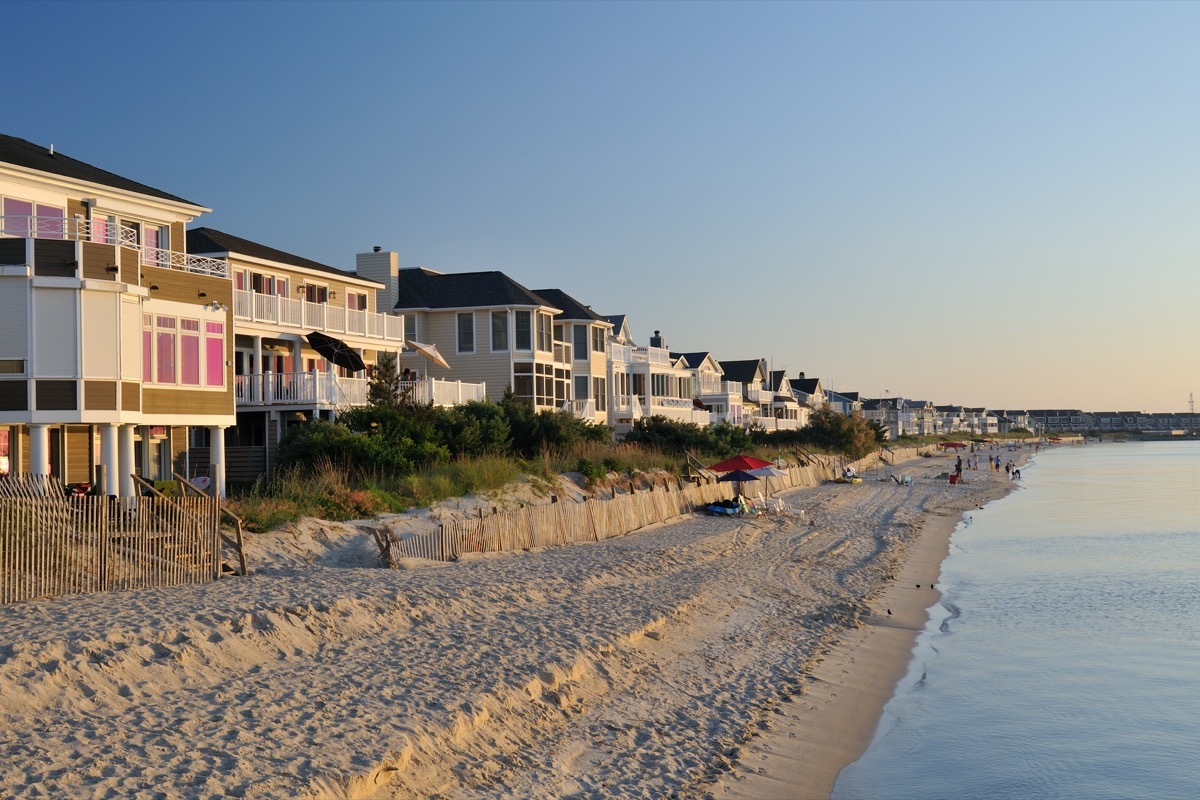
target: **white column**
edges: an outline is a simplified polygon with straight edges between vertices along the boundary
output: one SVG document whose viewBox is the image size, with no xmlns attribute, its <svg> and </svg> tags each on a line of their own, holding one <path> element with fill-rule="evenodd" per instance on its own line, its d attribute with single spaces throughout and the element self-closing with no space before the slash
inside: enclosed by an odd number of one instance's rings
<svg viewBox="0 0 1200 800">
<path fill-rule="evenodd" d="M 100 425 L 101 449 L 101 463 L 104 468 L 104 478 L 105 482 L 102 488 L 106 496 L 119 496 L 121 470 L 120 465 L 118 442 L 118 426 L 113 424 Z"/>
<path fill-rule="evenodd" d="M 30 473 L 36 476 L 46 476 L 51 474 L 50 455 L 49 426 L 42 424 L 36 424 L 29 427 L 30 435 Z"/>
<path fill-rule="evenodd" d="M 118 457 L 119 493 L 122 498 L 135 498 L 139 495 L 132 476 L 136 470 L 136 462 L 134 449 L 135 445 L 134 439 L 135 425 L 121 425 L 118 430 Z"/>
<path fill-rule="evenodd" d="M 257 385 L 259 394 L 251 398 L 255 401 L 264 402 L 265 388 L 264 383 L 265 379 L 262 375 L 263 371 L 262 336 L 254 336 L 252 339 L 252 364 L 250 369 L 251 374 L 256 377 L 252 378 L 252 385 Z"/>
<path fill-rule="evenodd" d="M 210 468 L 213 494 L 218 497 L 224 497 L 226 493 L 225 478 L 225 458 L 224 427 L 209 427 L 210 437 Z"/>
</svg>

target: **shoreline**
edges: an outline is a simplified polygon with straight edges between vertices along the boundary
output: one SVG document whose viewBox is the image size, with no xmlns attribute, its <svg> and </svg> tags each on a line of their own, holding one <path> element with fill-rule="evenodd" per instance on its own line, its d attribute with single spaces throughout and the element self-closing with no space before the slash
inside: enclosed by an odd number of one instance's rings
<svg viewBox="0 0 1200 800">
<path fill-rule="evenodd" d="M 734 770 L 718 782 L 713 797 L 735 797 L 739 800 L 823 800 L 830 797 L 840 772 L 863 755 L 872 742 L 884 710 L 909 669 L 917 639 L 930 619 L 930 611 L 943 598 L 936 586 L 953 537 L 966 514 L 1006 495 L 1017 487 L 1007 476 L 1004 483 L 989 481 L 957 503 L 924 511 L 919 535 L 906 548 L 894 577 L 869 598 L 870 613 L 862 618 L 862 627 L 845 631 L 805 677 L 804 691 L 779 711 L 771 729 L 748 744 Z M 1022 450 L 1014 460 L 1023 467 L 1030 455 Z M 965 473 L 970 476 L 983 470 Z"/>
</svg>

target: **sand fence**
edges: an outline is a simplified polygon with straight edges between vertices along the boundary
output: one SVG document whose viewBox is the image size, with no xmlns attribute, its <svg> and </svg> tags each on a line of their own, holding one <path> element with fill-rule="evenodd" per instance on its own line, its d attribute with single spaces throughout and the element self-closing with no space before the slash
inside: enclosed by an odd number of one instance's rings
<svg viewBox="0 0 1200 800">
<path fill-rule="evenodd" d="M 155 587 L 212 581 L 221 575 L 220 500 L 213 497 L 145 497 L 117 499 L 101 496 L 67 497 L 56 483 L 40 476 L 9 476 L 0 478 L 0 604 L 63 594 Z"/>
<path fill-rule="evenodd" d="M 480 511 L 477 517 L 442 520 L 437 530 L 428 534 L 404 533 L 378 528 L 372 529 L 383 561 L 391 568 L 410 558 L 452 562 L 465 554 L 524 550 L 575 543 L 592 542 L 622 536 L 654 524 L 665 523 L 695 512 L 711 503 L 735 497 L 735 485 L 702 478 L 699 482 L 669 479 L 646 489 L 620 493 L 614 489 L 608 498 L 592 497 L 579 502 L 562 501 L 507 510 Z M 753 499 L 760 495 L 764 498 L 795 488 L 816 486 L 834 478 L 847 463 L 866 473 L 882 463 L 879 453 L 852 462 L 817 456 L 785 466 L 786 476 L 768 478 L 743 485 L 742 492 Z M 909 453 L 887 453 L 887 462 L 910 457 Z"/>
</svg>

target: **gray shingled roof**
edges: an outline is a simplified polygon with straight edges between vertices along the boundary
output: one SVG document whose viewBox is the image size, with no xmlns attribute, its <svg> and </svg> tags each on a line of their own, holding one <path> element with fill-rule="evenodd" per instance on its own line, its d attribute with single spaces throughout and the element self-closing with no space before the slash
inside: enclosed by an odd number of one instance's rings
<svg viewBox="0 0 1200 800">
<path fill-rule="evenodd" d="M 747 384 L 752 383 L 762 362 L 756 358 L 749 360 L 719 361 L 726 380 Z"/>
<path fill-rule="evenodd" d="M 421 268 L 399 270 L 397 309 L 431 309 L 517 306 L 532 307 L 553 306 L 537 295 L 499 271 L 444 274 Z"/>
<path fill-rule="evenodd" d="M 608 319 L 594 312 L 590 307 L 583 304 L 561 290 L 557 289 L 539 289 L 532 292 L 544 300 L 546 305 L 561 309 L 558 318 L 566 320 L 582 320 L 590 322 L 596 322 L 609 323 Z"/>
<path fill-rule="evenodd" d="M 60 176 L 199 207 L 204 208 L 193 202 L 117 175 L 65 155 L 57 150 L 51 154 L 49 149 L 16 137 L 0 134 L 0 162 Z"/>
<path fill-rule="evenodd" d="M 340 277 L 361 280 L 369 280 L 354 273 L 342 270 L 235 236 L 212 228 L 203 227 L 186 231 L 188 253 L 195 255 L 214 255 L 228 253 L 260 259 L 331 274 Z"/>
</svg>

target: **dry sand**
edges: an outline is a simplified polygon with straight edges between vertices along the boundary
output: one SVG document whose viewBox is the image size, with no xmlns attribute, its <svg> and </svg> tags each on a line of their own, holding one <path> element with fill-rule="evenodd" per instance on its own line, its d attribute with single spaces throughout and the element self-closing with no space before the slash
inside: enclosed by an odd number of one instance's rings
<svg viewBox="0 0 1200 800">
<path fill-rule="evenodd" d="M 740 519 L 696 517 L 605 542 L 438 564 L 408 561 L 401 570 L 377 569 L 365 525 L 305 524 L 255 542 L 255 575 L 202 586 L 60 598 L 0 607 L 0 796 L 84 798 L 587 798 L 826 797 L 838 770 L 864 749 L 937 593 L 930 590 L 958 514 L 1010 488 L 1003 472 L 968 472 L 965 487 L 935 479 L 954 459 L 918 459 L 891 470 L 916 476 L 913 487 L 900 486 L 881 474 L 858 485 L 829 484 L 786 495 L 805 516 Z"/>
</svg>

